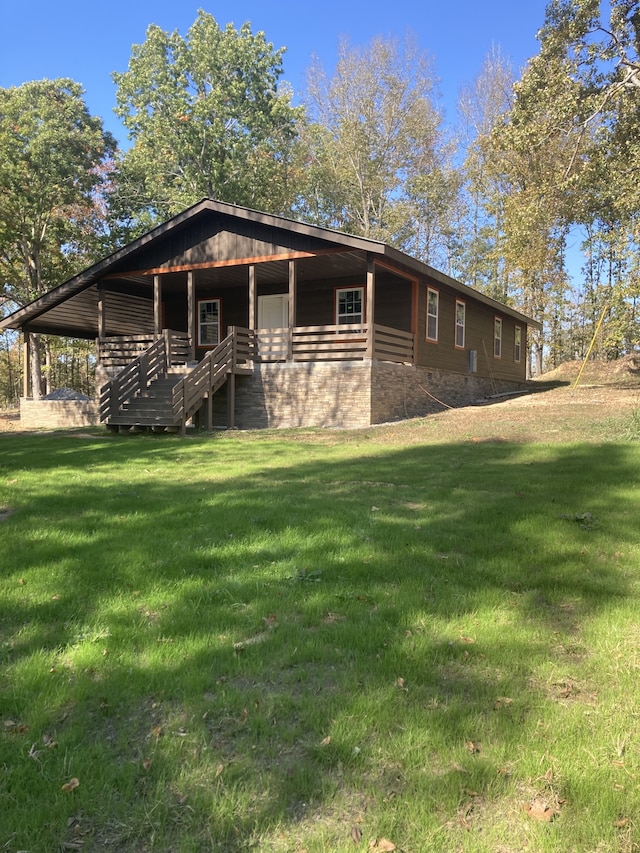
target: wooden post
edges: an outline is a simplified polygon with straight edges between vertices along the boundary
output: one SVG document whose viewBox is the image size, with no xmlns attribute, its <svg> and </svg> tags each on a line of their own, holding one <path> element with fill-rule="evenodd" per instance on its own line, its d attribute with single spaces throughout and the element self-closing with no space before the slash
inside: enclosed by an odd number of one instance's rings
<svg viewBox="0 0 640 853">
<path fill-rule="evenodd" d="M 100 341 L 106 337 L 106 312 L 105 288 L 101 282 L 98 286 L 98 326 L 97 330 Z"/>
<path fill-rule="evenodd" d="M 227 382 L 227 421 L 229 429 L 235 429 L 235 374 L 231 373 L 228 377 Z"/>
<path fill-rule="evenodd" d="M 373 359 L 374 351 L 374 323 L 375 301 L 375 267 L 373 257 L 371 253 L 367 253 L 366 292 L 366 310 L 365 310 L 367 329 L 367 349 L 366 356 Z"/>
<path fill-rule="evenodd" d="M 293 330 L 296 325 L 296 300 L 297 278 L 297 268 L 296 261 L 292 259 L 288 264 L 288 328 L 287 351 L 287 362 L 293 361 Z"/>
<path fill-rule="evenodd" d="M 256 291 L 256 269 L 254 264 L 248 266 L 249 305 L 248 306 L 248 326 L 249 330 L 254 331 L 256 328 L 256 310 L 257 306 Z"/>
<path fill-rule="evenodd" d="M 190 270 L 187 274 L 187 330 L 190 348 L 189 357 L 191 361 L 195 361 L 195 289 L 194 272 Z"/>
<path fill-rule="evenodd" d="M 160 275 L 157 274 L 153 276 L 154 326 L 154 332 L 157 338 L 162 332 L 162 292 L 161 279 Z"/>
<path fill-rule="evenodd" d="M 27 398 L 29 397 L 30 383 L 30 352 L 29 335 L 28 331 L 24 330 L 23 335 L 23 397 Z"/>
</svg>

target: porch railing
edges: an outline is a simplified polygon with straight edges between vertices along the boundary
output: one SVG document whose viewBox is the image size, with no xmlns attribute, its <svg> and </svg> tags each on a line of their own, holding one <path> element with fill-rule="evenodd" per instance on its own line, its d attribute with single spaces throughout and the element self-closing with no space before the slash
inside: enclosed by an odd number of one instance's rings
<svg viewBox="0 0 640 853">
<path fill-rule="evenodd" d="M 98 338 L 96 342 L 98 361 L 102 366 L 108 369 L 121 369 L 127 366 L 137 358 L 157 341 L 158 336 L 151 334 L 117 336 Z M 168 342 L 168 349 L 172 364 L 186 363 L 190 356 L 189 339 L 185 333 L 172 330 L 164 330 L 162 335 Z"/>
<path fill-rule="evenodd" d="M 254 341 L 253 352 L 254 360 L 264 363 L 291 361 L 296 362 L 361 360 L 365 358 L 373 358 L 389 361 L 414 363 L 414 339 L 411 333 L 379 325 L 344 324 L 340 325 L 299 327 L 263 330 L 257 330 L 253 333 Z"/>
</svg>

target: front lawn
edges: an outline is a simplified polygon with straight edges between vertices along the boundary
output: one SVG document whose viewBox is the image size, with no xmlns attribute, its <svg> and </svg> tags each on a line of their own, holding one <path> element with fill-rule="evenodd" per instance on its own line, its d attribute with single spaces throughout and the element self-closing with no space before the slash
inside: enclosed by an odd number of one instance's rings
<svg viewBox="0 0 640 853">
<path fill-rule="evenodd" d="M 483 440 L 430 441 L 427 419 L 422 442 L 383 441 L 375 430 L 321 438 L 314 433 L 229 434 L 183 439 L 168 436 L 4 435 L 0 442 L 0 850 L 16 851 L 292 851 L 585 851 L 629 853 L 640 845 L 640 535 L 640 445 L 636 442 L 534 444 Z"/>
</svg>

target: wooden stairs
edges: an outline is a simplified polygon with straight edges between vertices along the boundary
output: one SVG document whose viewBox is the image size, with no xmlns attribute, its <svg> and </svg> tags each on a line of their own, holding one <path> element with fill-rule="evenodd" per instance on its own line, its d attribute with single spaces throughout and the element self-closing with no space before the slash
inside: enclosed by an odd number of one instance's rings
<svg viewBox="0 0 640 853">
<path fill-rule="evenodd" d="M 135 396 L 122 403 L 117 413 L 110 413 L 107 423 L 108 427 L 139 428 L 150 428 L 160 430 L 177 427 L 173 407 L 173 389 L 189 372 L 191 368 L 185 365 L 170 368 L 151 381 L 147 388 Z"/>
</svg>

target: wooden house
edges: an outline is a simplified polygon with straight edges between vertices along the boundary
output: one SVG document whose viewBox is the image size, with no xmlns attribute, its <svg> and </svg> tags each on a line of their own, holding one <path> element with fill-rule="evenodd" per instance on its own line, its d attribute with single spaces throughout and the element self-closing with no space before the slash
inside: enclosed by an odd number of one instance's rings
<svg viewBox="0 0 640 853">
<path fill-rule="evenodd" d="M 539 323 L 383 243 L 208 199 L 203 200 L 1 321 L 0 327 L 64 336 L 96 339 L 100 421 L 113 429 L 140 426 L 183 429 L 196 417 L 202 424 L 247 428 L 305 426 L 356 427 L 439 411 L 443 405 L 460 406 L 487 395 L 517 390 L 526 383 L 527 330 Z"/>
</svg>

